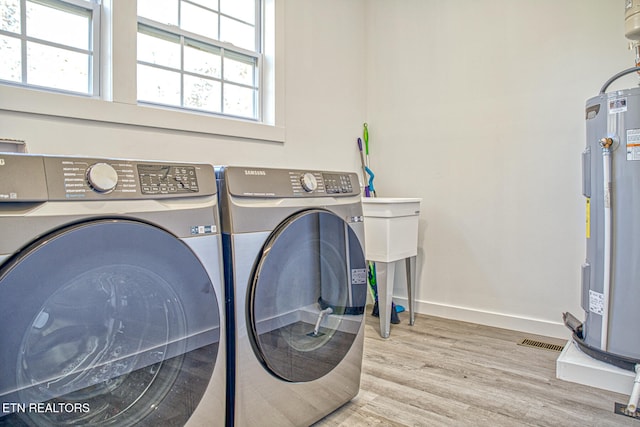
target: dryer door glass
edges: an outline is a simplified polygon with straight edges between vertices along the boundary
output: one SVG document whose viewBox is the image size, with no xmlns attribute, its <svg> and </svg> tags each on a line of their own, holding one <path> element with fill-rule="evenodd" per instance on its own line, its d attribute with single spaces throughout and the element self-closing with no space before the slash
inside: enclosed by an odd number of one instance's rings
<svg viewBox="0 0 640 427">
<path fill-rule="evenodd" d="M 213 285 L 204 267 L 188 246 L 171 234 L 145 223 L 116 219 L 85 222 L 68 227 L 39 239 L 0 268 L 0 328 L 0 402 L 2 406 L 0 424 L 47 426 L 85 425 L 100 426 L 135 426 L 184 425 L 197 406 L 209 382 L 216 362 L 220 337 L 220 315 Z"/>
<path fill-rule="evenodd" d="M 257 264 L 248 296 L 248 312 L 253 346 L 258 357 L 271 373 L 282 379 L 293 382 L 304 382 L 316 380 L 329 372 L 345 358 L 358 334 L 364 315 L 367 289 L 365 260 L 361 243 L 349 225 L 344 220 L 329 212 L 318 210 L 310 210 L 298 214 L 288 219 L 275 230 L 267 241 Z"/>
</svg>

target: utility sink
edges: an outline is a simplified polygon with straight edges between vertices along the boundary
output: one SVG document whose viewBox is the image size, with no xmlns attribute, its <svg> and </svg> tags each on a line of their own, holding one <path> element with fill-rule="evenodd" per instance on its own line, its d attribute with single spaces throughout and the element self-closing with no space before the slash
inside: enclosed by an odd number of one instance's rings
<svg viewBox="0 0 640 427">
<path fill-rule="evenodd" d="M 365 246 L 366 258 L 371 261 L 390 262 L 417 255 L 418 226 L 421 198 L 389 198 L 378 197 L 374 198 L 362 198 L 365 230 Z"/>
</svg>

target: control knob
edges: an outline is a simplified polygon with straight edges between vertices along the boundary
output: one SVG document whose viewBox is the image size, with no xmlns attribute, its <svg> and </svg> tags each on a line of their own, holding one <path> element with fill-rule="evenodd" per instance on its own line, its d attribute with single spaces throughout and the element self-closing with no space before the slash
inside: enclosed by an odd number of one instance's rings
<svg viewBox="0 0 640 427">
<path fill-rule="evenodd" d="M 302 174 L 300 178 L 300 182 L 303 189 L 307 192 L 312 192 L 316 190 L 318 185 L 316 178 L 312 173 L 307 172 L 307 173 Z"/>
<path fill-rule="evenodd" d="M 100 193 L 107 193 L 113 190 L 116 186 L 118 182 L 118 175 L 115 169 L 110 165 L 106 163 L 96 163 L 89 167 L 87 171 L 87 179 L 90 186 L 96 191 Z"/>
</svg>

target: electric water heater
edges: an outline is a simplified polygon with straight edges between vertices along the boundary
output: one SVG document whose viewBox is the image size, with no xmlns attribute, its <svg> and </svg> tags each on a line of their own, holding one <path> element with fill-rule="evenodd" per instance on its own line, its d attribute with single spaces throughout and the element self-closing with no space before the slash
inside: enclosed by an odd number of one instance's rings
<svg viewBox="0 0 640 427">
<path fill-rule="evenodd" d="M 573 333 L 573 340 L 584 353 L 593 358 L 636 373 L 627 405 L 615 403 L 614 413 L 640 419 L 640 332 L 635 327 L 640 324 L 640 88 L 606 91 L 619 77 L 640 72 L 640 0 L 625 0 L 625 33 L 635 51 L 636 66 L 620 72 L 605 82 L 598 96 L 589 99 L 586 104 L 586 147 L 582 154 L 582 190 L 586 207 L 586 256 L 581 275 L 581 306 L 585 313 L 584 323 L 568 312 L 562 314 L 565 324 Z"/>
<path fill-rule="evenodd" d="M 586 201 L 586 226 L 585 230 L 587 245 L 586 260 L 582 267 L 582 307 L 586 314 L 582 330 L 584 344 L 616 357 L 640 360 L 640 332 L 634 328 L 640 324 L 640 88 L 603 93 L 587 101 L 586 108 L 586 147 L 582 155 L 582 191 Z"/>
<path fill-rule="evenodd" d="M 640 72 L 640 67 L 636 66 L 616 74 L 605 83 L 598 96 L 589 99 L 586 104 L 586 146 L 582 156 L 582 192 L 585 198 L 586 236 L 586 260 L 582 266 L 581 283 L 581 305 L 586 315 L 583 323 L 570 313 L 563 313 L 564 322 L 573 332 L 573 339 L 585 353 L 595 358 L 628 370 L 637 371 L 640 386 L 640 331 L 635 330 L 635 326 L 640 324 L 640 88 L 606 91 L 612 83 L 623 76 Z M 640 65 L 640 0 L 625 0 L 625 36 L 631 40 L 636 52 L 636 65 Z"/>
</svg>

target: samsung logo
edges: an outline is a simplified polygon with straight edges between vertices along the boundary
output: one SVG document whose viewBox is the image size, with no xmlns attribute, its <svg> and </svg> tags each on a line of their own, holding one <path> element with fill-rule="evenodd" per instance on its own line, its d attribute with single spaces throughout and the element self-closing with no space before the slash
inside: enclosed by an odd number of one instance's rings
<svg viewBox="0 0 640 427">
<path fill-rule="evenodd" d="M 266 171 L 262 170 L 246 170 L 245 168 L 244 173 L 245 175 L 254 176 L 266 176 Z"/>
</svg>

